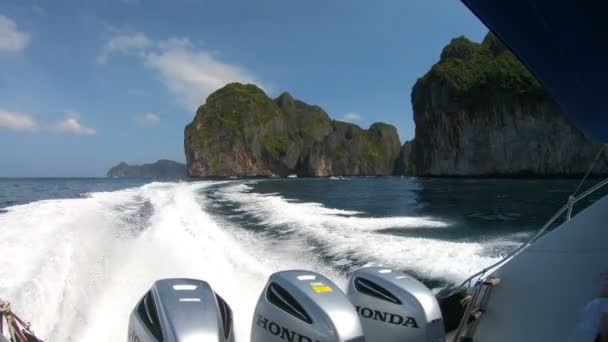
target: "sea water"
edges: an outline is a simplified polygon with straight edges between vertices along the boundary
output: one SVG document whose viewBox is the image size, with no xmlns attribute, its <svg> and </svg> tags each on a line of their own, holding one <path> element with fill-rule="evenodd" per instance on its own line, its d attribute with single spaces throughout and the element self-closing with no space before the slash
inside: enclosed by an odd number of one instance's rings
<svg viewBox="0 0 608 342">
<path fill-rule="evenodd" d="M 276 271 L 297 268 L 321 272 L 343 287 L 351 270 L 366 265 L 382 265 L 403 270 L 417 277 L 439 295 L 471 274 L 497 261 L 529 238 L 567 199 L 579 183 L 575 180 L 433 179 L 387 177 L 352 179 L 304 179 L 166 181 L 162 182 L 139 179 L 0 179 L 0 298 L 11 300 L 14 311 L 31 322 L 36 333 L 48 341 L 125 341 L 130 311 L 155 279 L 173 277 L 190 277 L 206 280 L 233 308 L 237 341 L 248 341 L 255 303 L 269 275 Z M 579 210 L 603 194 L 598 193 L 579 206 Z"/>
</svg>

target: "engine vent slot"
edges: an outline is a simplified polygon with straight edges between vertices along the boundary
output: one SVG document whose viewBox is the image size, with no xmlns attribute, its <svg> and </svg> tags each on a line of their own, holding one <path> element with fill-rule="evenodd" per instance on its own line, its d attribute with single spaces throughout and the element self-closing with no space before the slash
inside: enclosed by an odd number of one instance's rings
<svg viewBox="0 0 608 342">
<path fill-rule="evenodd" d="M 160 326 L 155 304 L 153 296 L 151 292 L 147 292 L 140 302 L 137 308 L 137 313 L 138 315 L 152 335 L 156 337 L 158 341 L 163 342 L 162 332 Z"/>
<path fill-rule="evenodd" d="M 224 334 L 224 338 L 228 339 L 231 333 L 233 319 L 232 318 L 232 312 L 230 308 L 223 298 L 216 293 L 216 298 L 218 303 Z"/>
<path fill-rule="evenodd" d="M 275 283 L 271 283 L 268 287 L 266 293 L 266 297 L 268 301 L 291 315 L 309 324 L 313 322 L 311 318 L 297 301 L 283 288 L 279 285 Z"/>
<path fill-rule="evenodd" d="M 379 285 L 365 278 L 357 277 L 354 282 L 355 289 L 359 292 L 379 299 L 390 302 L 394 304 L 401 305 L 402 303 L 398 298 L 385 289 Z"/>
</svg>

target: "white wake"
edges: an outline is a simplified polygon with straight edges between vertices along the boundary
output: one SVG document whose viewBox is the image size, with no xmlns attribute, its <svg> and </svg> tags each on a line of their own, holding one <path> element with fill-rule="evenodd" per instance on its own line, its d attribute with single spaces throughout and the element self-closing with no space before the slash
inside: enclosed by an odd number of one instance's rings
<svg viewBox="0 0 608 342">
<path fill-rule="evenodd" d="M 127 336 L 128 317 L 132 308 L 155 279 L 171 277 L 190 277 L 206 280 L 233 308 L 237 341 L 248 341 L 254 307 L 267 278 L 272 272 L 292 268 L 312 269 L 325 274 L 342 286 L 346 280 L 311 254 L 306 239 L 313 238 L 324 242 L 332 255 L 348 259 L 354 256 L 383 264 L 410 268 L 433 277 L 458 279 L 492 262 L 493 258 L 482 255 L 483 246 L 473 243 L 455 243 L 429 239 L 400 237 L 377 233 L 381 229 L 395 227 L 425 227 L 429 229 L 448 229 L 445 223 L 429 218 L 396 217 L 390 218 L 365 218 L 356 212 L 327 208 L 317 203 L 297 203 L 272 194 L 264 195 L 253 193 L 249 187 L 238 182 L 226 184 L 219 192 L 221 198 L 237 203 L 241 211 L 255 216 L 271 229 L 288 229 L 294 237 L 284 243 L 278 243 L 263 233 L 255 233 L 233 225 L 224 218 L 213 216 L 205 208 L 215 205 L 198 192 L 219 182 L 198 182 L 194 183 L 153 183 L 137 188 L 111 192 L 94 193 L 86 198 L 47 200 L 6 208 L 7 212 L 0 215 L 0 297 L 10 299 L 16 312 L 31 321 L 36 333 L 47 341 L 125 341 Z M 151 216 L 137 220 L 139 209 L 150 206 Z"/>
<path fill-rule="evenodd" d="M 286 199 L 277 194 L 262 194 L 251 192 L 251 187 L 245 184 L 237 184 L 223 188 L 223 198 L 238 203 L 240 210 L 260 219 L 265 224 L 278 227 L 283 233 L 288 232 L 294 234 L 293 244 L 304 247 L 307 239 L 312 238 L 323 243 L 332 255 L 340 260 L 340 264 L 349 264 L 355 261 L 351 259 L 368 260 L 369 263 L 415 270 L 419 274 L 431 279 L 440 278 L 456 282 L 461 281 L 469 275 L 498 260 L 498 257 L 488 255 L 486 244 L 471 242 L 453 242 L 434 239 L 407 237 L 378 233 L 381 229 L 394 228 L 406 229 L 411 228 L 449 229 L 447 223 L 424 217 L 382 217 L 378 218 L 357 216 L 358 212 L 326 208 L 318 203 L 300 203 Z"/>
<path fill-rule="evenodd" d="M 155 279 L 171 277 L 188 277 L 204 279 L 231 304 L 234 314 L 237 339 L 247 342 L 255 303 L 269 275 L 275 271 L 288 268 L 318 268 L 312 263 L 299 262 L 278 250 L 273 254 L 254 235 L 241 232 L 237 235 L 230 226 L 221 226 L 203 210 L 196 195 L 197 191 L 214 183 L 203 182 L 199 183 L 150 184 L 140 188 L 106 193 L 94 193 L 89 198 L 41 201 L 9 208 L 7 213 L 0 215 L 0 249 L 5 257 L 0 264 L 0 297 L 9 298 L 18 314 L 31 320 L 36 333 L 50 341 L 125 341 L 130 310 Z M 154 211 L 147 228 L 125 223 L 124 215 L 146 199 L 150 201 Z"/>
</svg>

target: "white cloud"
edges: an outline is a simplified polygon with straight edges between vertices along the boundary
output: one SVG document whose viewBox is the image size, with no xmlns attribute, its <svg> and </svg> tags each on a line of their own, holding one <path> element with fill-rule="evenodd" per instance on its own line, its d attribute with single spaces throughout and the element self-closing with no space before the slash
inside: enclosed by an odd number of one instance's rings
<svg viewBox="0 0 608 342">
<path fill-rule="evenodd" d="M 179 102 L 186 109 L 193 111 L 202 103 L 209 94 L 230 82 L 254 82 L 254 77 L 242 68 L 221 62 L 205 51 L 198 51 L 192 48 L 180 47 L 174 47 L 157 53 L 151 53 L 146 58 L 146 66 L 159 72 L 166 87 L 177 97 Z"/>
<path fill-rule="evenodd" d="M 95 129 L 83 126 L 79 121 L 79 113 L 72 111 L 66 111 L 66 116 L 64 120 L 51 124 L 40 124 L 35 118 L 28 114 L 13 112 L 2 109 L 0 109 L 0 129 L 6 129 L 19 132 L 31 132 L 48 131 L 56 133 L 65 133 L 81 135 L 96 135 L 96 130 Z"/>
<path fill-rule="evenodd" d="M 30 115 L 21 113 L 7 111 L 7 110 L 0 109 L 0 129 L 2 128 L 22 132 L 32 132 L 38 130 L 38 125 L 34 119 Z"/>
<path fill-rule="evenodd" d="M 231 82 L 257 83 L 254 76 L 242 67 L 226 63 L 218 59 L 212 52 L 195 47 L 188 38 L 173 38 L 162 41 L 153 41 L 149 39 L 142 33 L 117 35 L 106 43 L 98 59 L 102 63 L 106 61 L 112 53 L 120 52 L 141 56 L 143 62 L 146 67 L 159 73 L 162 81 L 169 91 L 175 95 L 179 104 L 192 113 L 206 98 L 212 92 Z"/>
<path fill-rule="evenodd" d="M 79 121 L 79 114 L 75 112 L 71 111 L 66 111 L 66 117 L 65 119 L 50 126 L 50 131 L 57 133 L 66 133 L 80 135 L 87 135 L 89 136 L 96 135 L 96 130 L 92 128 L 84 127 Z"/>
<path fill-rule="evenodd" d="M 362 118 L 360 114 L 354 112 L 350 112 L 345 114 L 344 114 L 341 119 L 343 121 L 353 123 L 361 121 Z"/>
<path fill-rule="evenodd" d="M 13 52 L 22 50 L 27 46 L 30 40 L 30 36 L 27 32 L 22 32 L 17 29 L 15 21 L 7 17 L 0 15 L 0 51 L 4 50 L 5 51 Z"/>
<path fill-rule="evenodd" d="M 135 117 L 135 122 L 140 125 L 143 126 L 154 126 L 159 124 L 160 122 L 160 117 L 158 114 L 152 113 L 145 113 Z"/>
<path fill-rule="evenodd" d="M 101 64 L 105 63 L 111 54 L 119 52 L 120 53 L 143 53 L 147 49 L 153 45 L 153 42 L 149 40 L 146 36 L 140 33 L 134 33 L 136 34 L 118 35 L 113 37 L 106 42 L 97 58 L 97 62 Z"/>
</svg>

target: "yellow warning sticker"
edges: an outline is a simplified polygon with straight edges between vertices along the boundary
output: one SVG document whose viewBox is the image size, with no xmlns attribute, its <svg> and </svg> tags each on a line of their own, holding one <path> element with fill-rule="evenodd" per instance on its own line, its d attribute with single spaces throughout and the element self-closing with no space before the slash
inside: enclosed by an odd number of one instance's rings
<svg viewBox="0 0 608 342">
<path fill-rule="evenodd" d="M 315 283 L 310 283 L 311 288 L 317 293 L 322 293 L 333 292 L 333 290 L 330 286 L 323 284 L 325 283 L 317 282 L 313 282 Z"/>
</svg>

